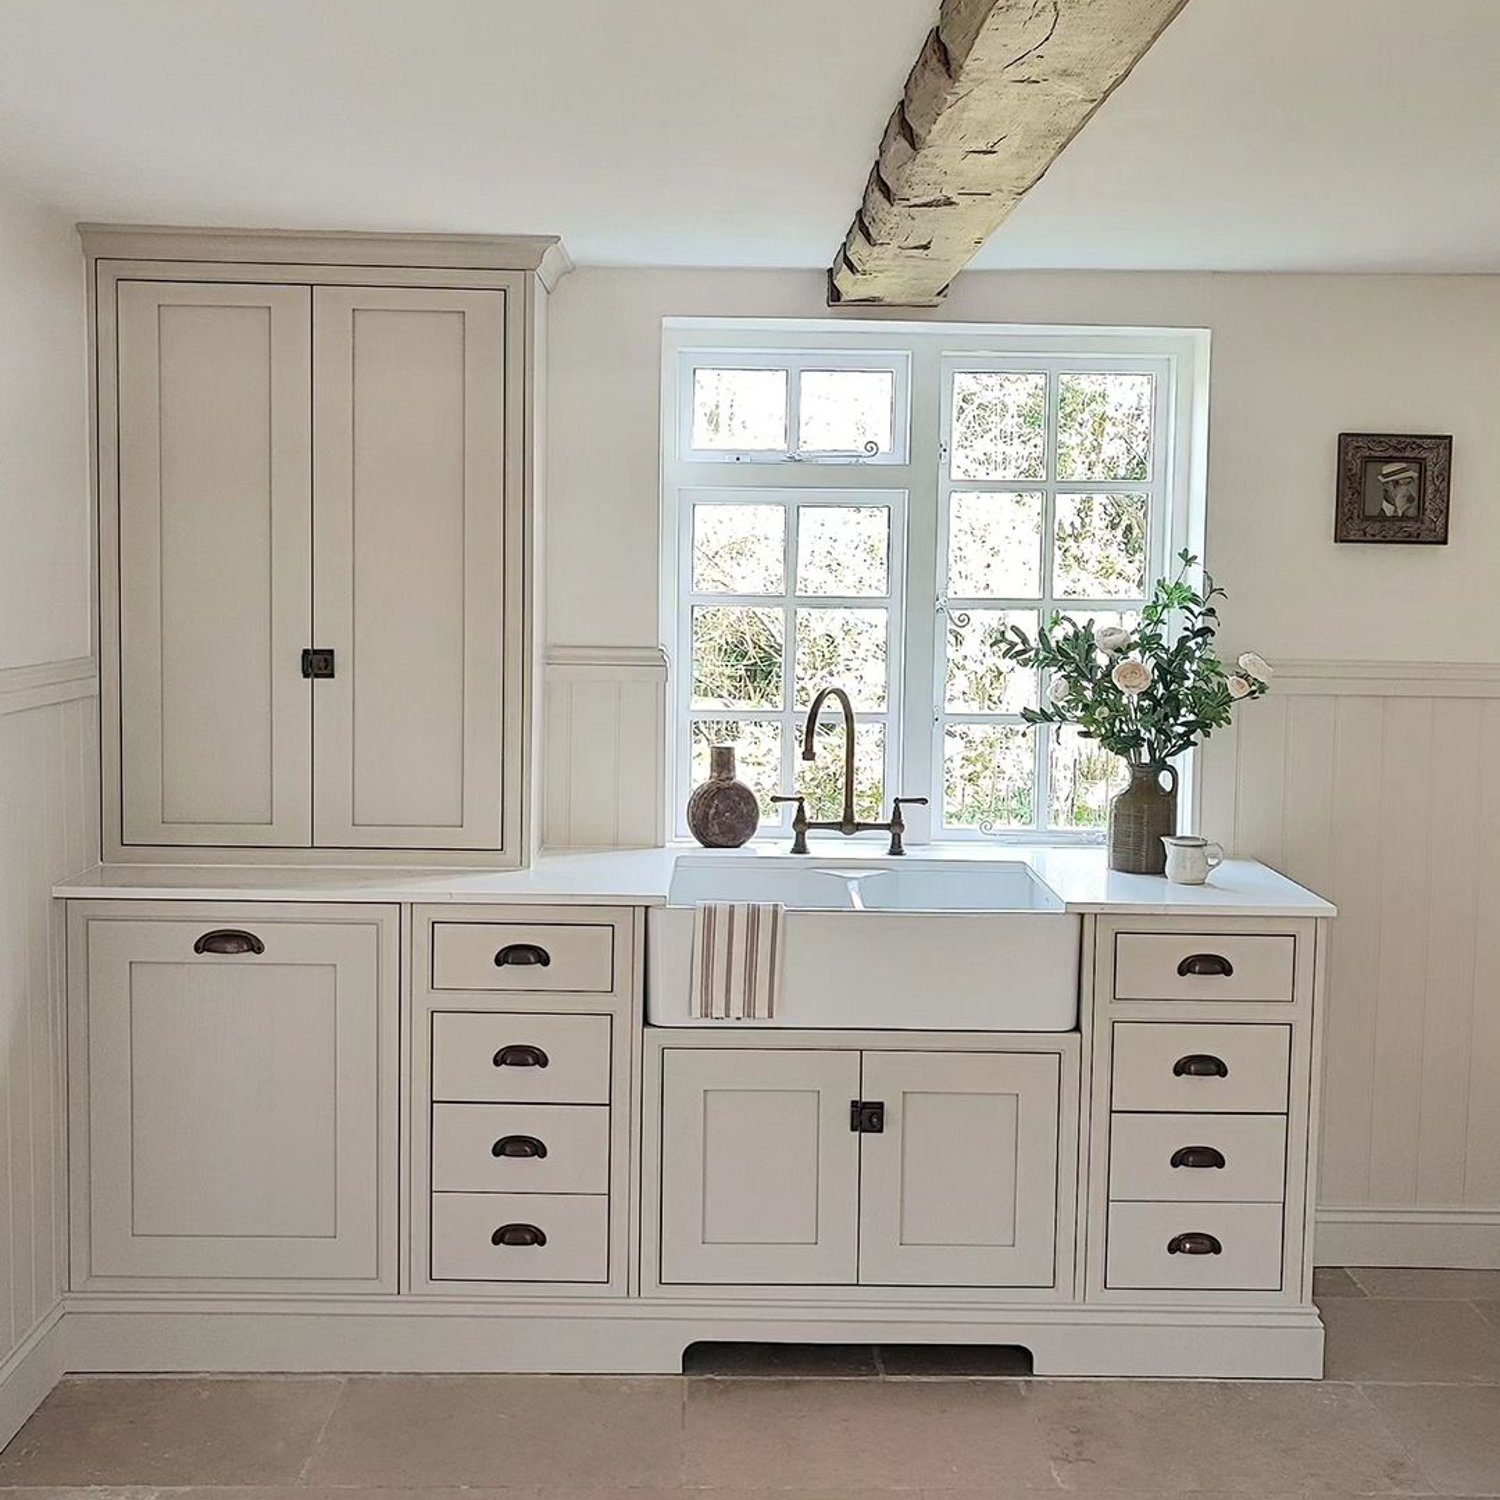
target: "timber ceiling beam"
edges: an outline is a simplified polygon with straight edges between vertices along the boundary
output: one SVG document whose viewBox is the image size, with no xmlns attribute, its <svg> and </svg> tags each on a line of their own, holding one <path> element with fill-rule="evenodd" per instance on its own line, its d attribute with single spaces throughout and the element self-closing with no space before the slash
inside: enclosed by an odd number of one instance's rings
<svg viewBox="0 0 1500 1500">
<path fill-rule="evenodd" d="M 939 17 L 906 81 L 903 97 L 887 124 L 860 208 L 829 273 L 829 304 L 936 306 L 949 285 L 1179 12 L 1187 0 L 942 0 Z"/>
</svg>

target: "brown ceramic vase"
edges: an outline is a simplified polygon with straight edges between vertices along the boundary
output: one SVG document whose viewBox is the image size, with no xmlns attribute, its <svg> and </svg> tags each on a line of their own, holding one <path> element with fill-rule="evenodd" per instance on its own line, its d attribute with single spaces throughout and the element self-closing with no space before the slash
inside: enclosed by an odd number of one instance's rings
<svg viewBox="0 0 1500 1500">
<path fill-rule="evenodd" d="M 721 745 L 710 747 L 710 777 L 692 792 L 687 805 L 686 816 L 690 832 L 701 845 L 712 848 L 738 847 L 748 841 L 756 831 L 760 816 L 758 801 L 753 791 L 736 778 L 736 760 L 734 747 Z"/>
<path fill-rule="evenodd" d="M 1162 838 L 1176 833 L 1178 776 L 1172 765 L 1130 765 L 1130 782 L 1110 803 L 1108 834 L 1109 869 L 1119 872 L 1161 876 L 1165 869 L 1165 849 Z M 1170 777 L 1170 785 L 1163 785 L 1163 777 Z"/>
</svg>

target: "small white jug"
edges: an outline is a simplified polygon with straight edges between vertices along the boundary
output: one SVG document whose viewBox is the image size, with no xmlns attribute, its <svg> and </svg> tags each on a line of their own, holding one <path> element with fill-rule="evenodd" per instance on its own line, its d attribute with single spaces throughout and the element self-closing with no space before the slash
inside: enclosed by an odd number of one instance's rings
<svg viewBox="0 0 1500 1500">
<path fill-rule="evenodd" d="M 1166 853 L 1165 875 L 1168 880 L 1178 884 L 1201 885 L 1205 883 L 1210 872 L 1223 862 L 1224 856 L 1222 846 L 1199 836 L 1164 836 L 1162 840 Z"/>
</svg>

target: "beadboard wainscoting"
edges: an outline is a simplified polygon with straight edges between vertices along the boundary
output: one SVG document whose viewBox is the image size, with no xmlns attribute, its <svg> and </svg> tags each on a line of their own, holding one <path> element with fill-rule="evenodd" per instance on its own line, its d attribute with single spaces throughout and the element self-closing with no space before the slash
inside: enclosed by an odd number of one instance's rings
<svg viewBox="0 0 1500 1500">
<path fill-rule="evenodd" d="M 0 1446 L 7 1440 L 60 1374 L 60 1354 L 52 1337 L 65 1279 L 66 1227 L 61 926 L 53 921 L 51 887 L 98 858 L 97 678 L 92 660 L 77 660 L 0 670 Z"/>
<path fill-rule="evenodd" d="M 1317 1259 L 1324 1264 L 1500 1267 L 1500 902 L 1500 667 L 1447 663 L 1309 662 L 1282 665 L 1271 696 L 1242 710 L 1236 729 L 1211 741 L 1204 754 L 1200 831 L 1305 883 L 1339 904 L 1330 950 Z"/>
<path fill-rule="evenodd" d="M 542 841 L 546 848 L 654 847 L 663 844 L 666 832 L 667 745 L 666 738 L 667 658 L 658 648 L 554 646 L 546 654 Z"/>
</svg>

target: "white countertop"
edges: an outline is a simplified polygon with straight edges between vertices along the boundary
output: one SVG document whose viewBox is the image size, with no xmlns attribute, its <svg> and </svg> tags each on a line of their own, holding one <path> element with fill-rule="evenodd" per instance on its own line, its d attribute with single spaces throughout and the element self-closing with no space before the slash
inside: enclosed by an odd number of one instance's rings
<svg viewBox="0 0 1500 1500">
<path fill-rule="evenodd" d="M 279 900 L 576 904 L 664 906 L 675 863 L 680 856 L 722 859 L 788 858 L 785 840 L 729 851 L 706 851 L 688 843 L 647 850 L 543 853 L 531 868 L 519 871 L 419 870 L 319 867 L 127 865 L 98 866 L 54 888 L 59 897 L 118 899 Z M 1332 917 L 1334 905 L 1266 866 L 1252 860 L 1227 860 L 1203 886 L 1177 886 L 1160 877 L 1121 874 L 1107 870 L 1103 848 L 929 845 L 909 851 L 913 858 L 964 861 L 1022 861 L 1074 913 L 1202 916 Z M 876 849 L 814 837 L 809 857 L 825 864 L 845 861 L 868 866 L 888 859 Z"/>
</svg>

